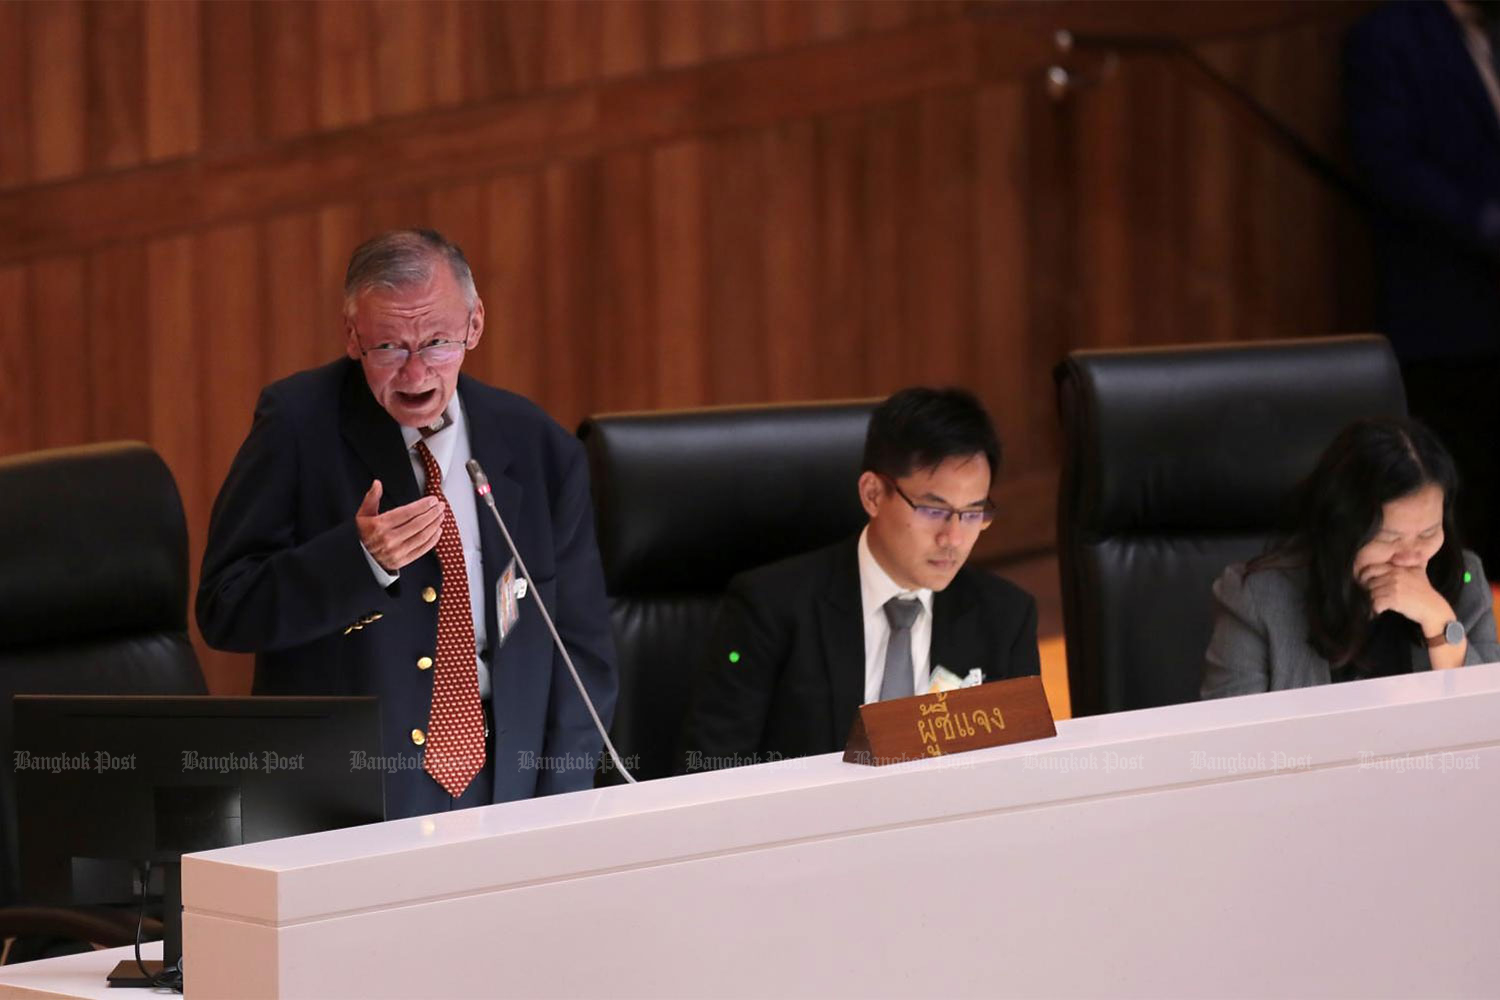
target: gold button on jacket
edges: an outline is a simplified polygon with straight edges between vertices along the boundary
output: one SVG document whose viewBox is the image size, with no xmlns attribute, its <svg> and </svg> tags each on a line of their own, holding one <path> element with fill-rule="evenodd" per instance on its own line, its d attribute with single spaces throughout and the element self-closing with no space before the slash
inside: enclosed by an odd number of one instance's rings
<svg viewBox="0 0 1500 1000">
<path fill-rule="evenodd" d="M 424 602 L 431 603 L 435 602 L 438 596 L 436 591 L 433 587 L 429 586 L 424 588 L 421 595 Z"/>
<path fill-rule="evenodd" d="M 413 743 L 418 746 L 424 745 L 426 738 L 425 733 L 420 729 L 412 729 L 410 736 Z"/>
<path fill-rule="evenodd" d="M 419 670 L 429 670 L 433 665 L 433 658 L 426 656 L 422 656 L 417 660 L 416 664 Z"/>
</svg>

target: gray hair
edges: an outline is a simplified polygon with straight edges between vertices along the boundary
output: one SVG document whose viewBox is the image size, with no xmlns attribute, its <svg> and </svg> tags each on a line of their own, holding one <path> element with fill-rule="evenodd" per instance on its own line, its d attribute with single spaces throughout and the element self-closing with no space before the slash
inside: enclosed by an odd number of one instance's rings
<svg viewBox="0 0 1500 1000">
<path fill-rule="evenodd" d="M 406 229 L 386 232 L 363 243 L 351 255 L 344 282 L 344 311 L 346 317 L 353 317 L 358 296 L 373 288 L 394 290 L 424 284 L 432 278 L 433 264 L 440 260 L 446 261 L 468 307 L 472 310 L 478 298 L 470 267 L 461 249 L 433 229 Z"/>
</svg>

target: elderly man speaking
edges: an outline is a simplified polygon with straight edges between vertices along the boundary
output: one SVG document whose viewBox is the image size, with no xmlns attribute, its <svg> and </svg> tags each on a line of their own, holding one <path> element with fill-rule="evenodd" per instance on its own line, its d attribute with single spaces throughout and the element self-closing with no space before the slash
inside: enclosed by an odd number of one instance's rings
<svg viewBox="0 0 1500 1000">
<path fill-rule="evenodd" d="M 461 365 L 483 335 L 486 315 L 462 250 L 431 230 L 404 230 L 377 236 L 354 251 L 345 277 L 344 359 L 279 380 L 261 392 L 252 425 L 214 505 L 197 600 L 197 618 L 205 639 L 215 648 L 256 653 L 254 693 L 280 695 L 377 695 L 380 699 L 387 816 L 395 818 L 590 787 L 600 739 L 533 602 L 543 601 L 607 726 L 618 681 L 581 444 L 530 401 L 460 374 Z M 479 508 L 465 465 L 478 459 L 536 587 L 530 591 L 493 520 Z"/>
</svg>

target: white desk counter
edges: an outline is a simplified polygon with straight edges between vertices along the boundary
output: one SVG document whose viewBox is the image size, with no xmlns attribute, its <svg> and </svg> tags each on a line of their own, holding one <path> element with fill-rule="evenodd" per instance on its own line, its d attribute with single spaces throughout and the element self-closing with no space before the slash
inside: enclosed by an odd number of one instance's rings
<svg viewBox="0 0 1500 1000">
<path fill-rule="evenodd" d="M 1424 996 L 1493 995 L 1500 980 L 1500 849 L 1500 664 L 1060 722 L 1056 739 L 877 769 L 846 765 L 833 755 L 587 792 L 213 851 L 183 861 L 188 997 L 695 996 Z"/>
</svg>

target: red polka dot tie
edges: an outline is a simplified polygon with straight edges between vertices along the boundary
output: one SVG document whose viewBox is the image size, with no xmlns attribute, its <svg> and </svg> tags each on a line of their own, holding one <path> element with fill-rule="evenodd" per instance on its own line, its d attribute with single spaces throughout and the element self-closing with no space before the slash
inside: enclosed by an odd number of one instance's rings
<svg viewBox="0 0 1500 1000">
<path fill-rule="evenodd" d="M 485 761 L 484 721 L 478 687 L 475 644 L 469 590 L 462 545 L 455 518 L 442 490 L 442 472 L 424 441 L 415 445 L 426 470 L 426 493 L 443 501 L 442 527 L 436 549 L 441 568 L 441 590 L 439 600 L 432 701 L 425 745 L 425 770 L 454 798 L 461 796 Z"/>
</svg>

